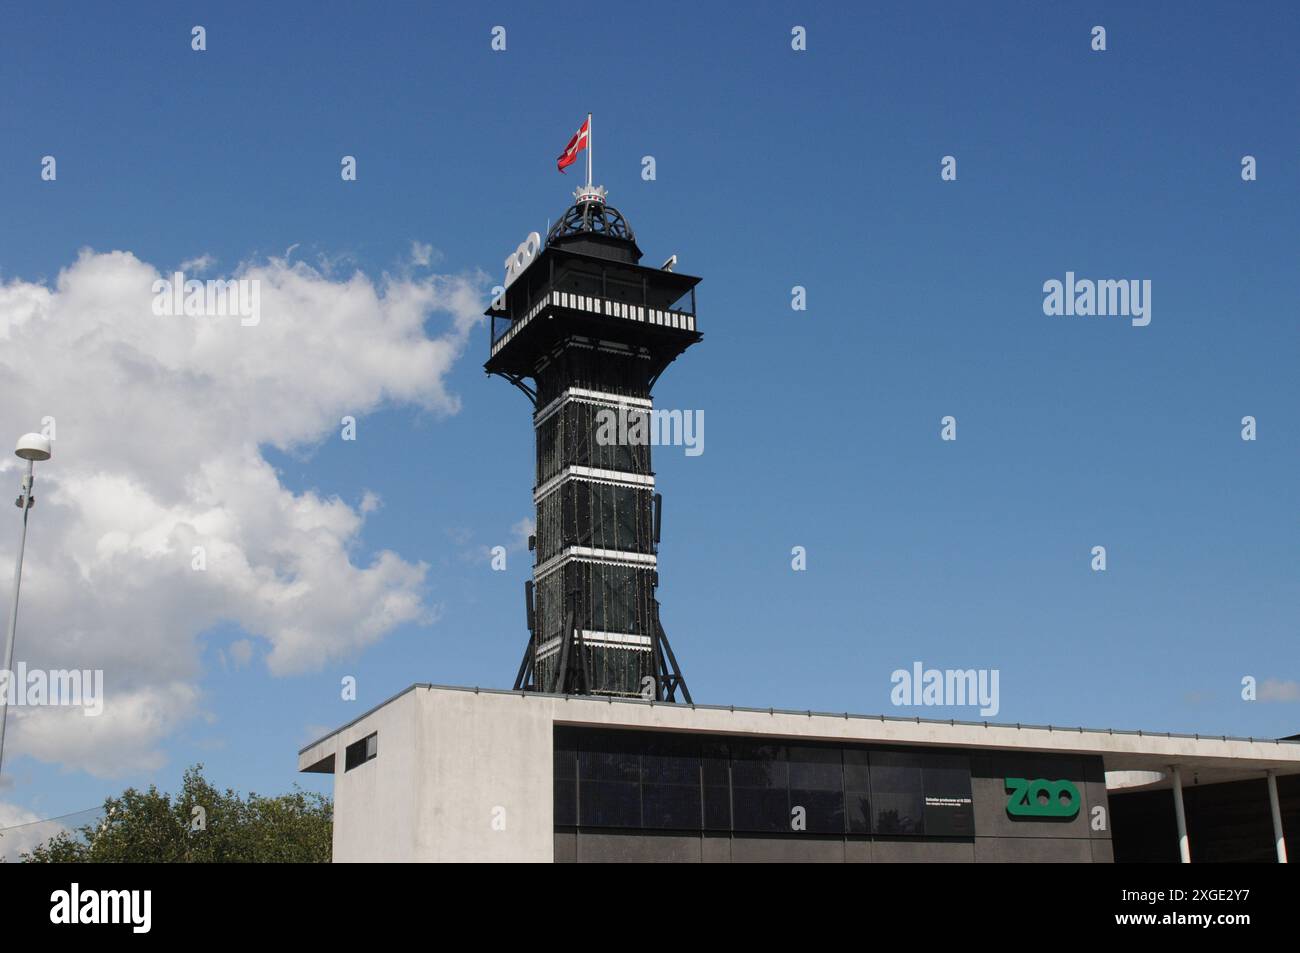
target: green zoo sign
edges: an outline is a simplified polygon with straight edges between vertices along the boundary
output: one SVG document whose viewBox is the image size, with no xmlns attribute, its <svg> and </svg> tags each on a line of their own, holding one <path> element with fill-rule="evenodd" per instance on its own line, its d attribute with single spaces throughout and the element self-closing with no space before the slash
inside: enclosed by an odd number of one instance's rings
<svg viewBox="0 0 1300 953">
<path fill-rule="evenodd" d="M 1078 814 L 1080 807 L 1080 795 L 1078 789 L 1071 781 L 1063 779 L 1054 781 L 1043 779 L 1029 780 L 1021 778 L 1005 778 L 1005 787 L 1011 794 L 1007 804 L 1007 813 L 1013 817 L 1072 818 Z"/>
</svg>

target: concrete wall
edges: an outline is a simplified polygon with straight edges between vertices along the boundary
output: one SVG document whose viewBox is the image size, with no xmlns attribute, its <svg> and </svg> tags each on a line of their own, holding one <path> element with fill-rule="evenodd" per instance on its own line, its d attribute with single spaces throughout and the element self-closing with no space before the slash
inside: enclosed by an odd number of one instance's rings
<svg viewBox="0 0 1300 953">
<path fill-rule="evenodd" d="M 553 723 L 550 711 L 519 696 L 421 692 L 421 713 L 427 738 L 421 755 L 421 810 L 418 818 L 416 852 L 422 860 L 463 862 L 490 861 L 549 862 L 553 859 Z"/>
<path fill-rule="evenodd" d="M 974 862 L 1087 862 L 1112 860 L 1109 811 L 1102 758 L 1095 756 L 1025 752 L 990 751 L 972 754 L 972 795 L 975 811 Z M 1015 817 L 1008 814 L 1005 781 L 1007 777 L 1068 779 L 1075 783 L 1081 795 L 1080 810 L 1068 821 Z M 1096 806 L 1102 808 L 1098 820 L 1105 827 L 1095 831 L 1093 810 Z"/>
<path fill-rule="evenodd" d="M 551 861 L 553 857 L 552 722 L 548 709 L 515 696 L 413 690 L 405 693 L 338 733 L 325 748 L 335 754 L 334 862 L 393 861 L 475 862 L 480 861 Z M 349 771 L 344 771 L 344 747 L 378 731 L 378 757 Z"/>
<path fill-rule="evenodd" d="M 421 859 L 415 836 L 422 783 L 417 767 L 424 745 L 419 694 L 410 691 L 337 734 L 331 748 L 335 756 L 333 856 L 336 861 L 409 861 Z M 378 731 L 378 757 L 350 771 L 344 771 L 344 751 L 347 745 Z"/>
</svg>

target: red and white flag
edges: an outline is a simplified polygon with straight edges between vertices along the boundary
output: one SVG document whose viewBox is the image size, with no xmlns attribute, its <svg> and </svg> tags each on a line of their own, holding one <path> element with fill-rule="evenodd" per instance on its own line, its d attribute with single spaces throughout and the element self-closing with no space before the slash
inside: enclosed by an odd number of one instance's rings
<svg viewBox="0 0 1300 953">
<path fill-rule="evenodd" d="M 566 167 L 574 163 L 577 159 L 579 152 L 588 147 L 590 138 L 590 115 L 570 140 L 563 153 L 557 159 L 557 168 L 562 174 Z"/>
</svg>

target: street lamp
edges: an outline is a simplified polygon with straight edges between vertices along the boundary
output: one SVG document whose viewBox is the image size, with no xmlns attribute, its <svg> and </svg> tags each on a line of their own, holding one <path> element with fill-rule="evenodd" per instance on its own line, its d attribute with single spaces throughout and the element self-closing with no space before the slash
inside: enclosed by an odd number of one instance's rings
<svg viewBox="0 0 1300 953">
<path fill-rule="evenodd" d="M 9 690 L 17 688 L 13 684 L 13 659 L 21 573 L 27 532 L 28 514 L 36 499 L 32 494 L 34 462 L 50 460 L 51 452 L 49 439 L 38 433 L 28 433 L 21 437 L 17 443 L 15 453 L 18 457 L 28 461 L 19 496 L 15 502 L 22 511 L 22 527 L 15 569 L 12 602 L 6 642 L 4 672 L 6 679 L 5 691 L 0 694 L 0 770 L 2 770 Z"/>
</svg>

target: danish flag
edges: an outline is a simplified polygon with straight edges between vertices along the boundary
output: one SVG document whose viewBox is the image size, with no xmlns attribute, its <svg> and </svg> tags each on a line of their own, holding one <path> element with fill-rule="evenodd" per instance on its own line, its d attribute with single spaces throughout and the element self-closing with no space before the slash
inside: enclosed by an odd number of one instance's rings
<svg viewBox="0 0 1300 953">
<path fill-rule="evenodd" d="M 577 159 L 578 153 L 587 148 L 590 140 L 590 115 L 584 122 L 570 140 L 564 151 L 557 159 L 557 168 L 562 174 L 566 167 L 574 163 Z"/>
</svg>

